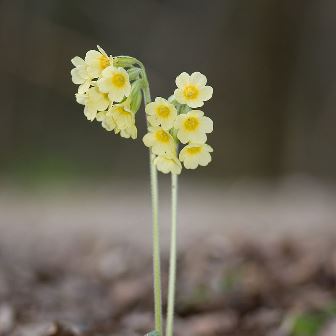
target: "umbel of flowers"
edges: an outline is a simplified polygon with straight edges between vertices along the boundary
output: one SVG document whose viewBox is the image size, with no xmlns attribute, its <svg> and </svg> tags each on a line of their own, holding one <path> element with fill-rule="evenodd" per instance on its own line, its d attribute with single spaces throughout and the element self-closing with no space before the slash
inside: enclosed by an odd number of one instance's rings
<svg viewBox="0 0 336 336">
<path fill-rule="evenodd" d="M 149 147 L 155 156 L 154 163 L 158 170 L 164 173 L 180 174 L 183 166 L 187 169 L 194 169 L 199 166 L 206 166 L 211 160 L 212 147 L 206 144 L 207 134 L 213 132 L 213 123 L 211 119 L 205 116 L 203 111 L 197 109 L 204 105 L 204 101 L 208 100 L 212 97 L 213 91 L 212 87 L 207 85 L 207 78 L 199 72 L 195 72 L 190 75 L 184 72 L 176 78 L 177 88 L 172 96 L 167 100 L 158 96 L 153 102 L 146 105 L 147 120 L 149 125 L 148 133 L 143 137 L 144 144 Z M 123 137 L 137 139 L 137 128 L 135 122 L 135 116 L 140 107 L 142 98 L 142 89 L 145 84 L 142 72 L 136 65 L 133 58 L 123 56 L 115 57 L 110 56 L 98 45 L 98 50 L 89 50 L 86 54 L 84 59 L 77 57 L 73 58 L 72 62 L 75 67 L 71 72 L 73 82 L 79 85 L 76 99 L 78 103 L 84 105 L 84 114 L 89 121 L 97 120 L 106 131 L 113 131 Z M 181 149 L 178 155 L 179 146 Z"/>
<path fill-rule="evenodd" d="M 72 81 L 79 85 L 76 99 L 78 103 L 84 105 L 84 114 L 89 121 L 98 120 L 106 131 L 113 131 L 122 137 L 136 139 L 137 137 L 137 129 L 135 123 L 135 115 L 141 104 L 142 95 L 141 90 L 144 85 L 144 79 L 141 77 L 142 73 L 140 68 L 134 66 L 135 62 L 133 58 L 123 56 L 117 57 L 108 56 L 102 48 L 98 46 L 98 50 L 89 50 L 86 54 L 84 59 L 76 57 L 71 60 L 75 68 L 71 69 Z"/>
<path fill-rule="evenodd" d="M 76 57 L 71 60 L 74 66 L 71 73 L 73 83 L 78 84 L 78 90 L 75 96 L 78 103 L 84 106 L 84 114 L 89 121 L 97 120 L 106 131 L 113 132 L 124 138 L 137 139 L 136 114 L 140 108 L 142 100 L 144 100 L 148 129 L 148 133 L 143 137 L 144 144 L 149 148 L 150 156 L 150 173 L 152 208 L 153 236 L 153 269 L 155 330 L 147 335 L 154 336 L 163 336 L 160 260 L 159 227 L 158 216 L 158 183 L 157 170 L 166 173 L 171 173 L 172 208 L 170 260 L 167 307 L 166 331 L 165 336 L 173 336 L 175 291 L 176 269 L 177 196 L 178 176 L 182 170 L 182 166 L 187 169 L 192 169 L 209 164 L 213 150 L 207 143 L 207 135 L 213 131 L 213 121 L 199 109 L 212 97 L 213 89 L 207 85 L 207 78 L 199 72 L 195 72 L 190 75 L 185 72 L 181 73 L 176 79 L 177 88 L 168 99 L 158 97 L 151 102 L 149 85 L 145 69 L 142 63 L 134 57 L 122 56 L 113 57 L 105 52 L 101 47 L 97 46 L 98 50 L 89 50 L 84 58 Z"/>
<path fill-rule="evenodd" d="M 149 103 L 146 107 L 147 119 L 150 125 L 149 131 L 143 138 L 144 144 L 149 147 L 155 156 L 154 163 L 159 171 L 166 173 L 180 174 L 182 169 L 182 162 L 186 169 L 196 169 L 199 165 L 206 166 L 211 160 L 211 153 L 213 150 L 210 146 L 206 144 L 207 138 L 207 134 L 213 132 L 213 121 L 208 117 L 204 116 L 204 112 L 198 109 L 204 105 L 204 101 L 208 100 L 212 97 L 213 91 L 212 87 L 206 85 L 207 81 L 206 77 L 199 72 L 195 72 L 190 75 L 184 72 L 176 78 L 177 88 L 172 96 L 167 100 L 158 96 L 153 103 Z M 177 155 L 180 142 L 183 147 Z"/>
</svg>

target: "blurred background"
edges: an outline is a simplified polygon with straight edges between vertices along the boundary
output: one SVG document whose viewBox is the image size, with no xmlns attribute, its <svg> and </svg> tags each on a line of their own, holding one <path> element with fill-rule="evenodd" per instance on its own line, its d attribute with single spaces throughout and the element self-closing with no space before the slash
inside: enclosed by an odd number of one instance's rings
<svg viewBox="0 0 336 336">
<path fill-rule="evenodd" d="M 300 241 L 333 239 L 336 232 L 336 188 L 336 131 L 336 46 L 334 42 L 336 29 L 336 2 L 331 0 L 257 0 L 253 1 L 231 0 L 194 1 L 184 0 L 74 1 L 60 0 L 1 0 L 0 5 L 0 91 L 1 111 L 0 134 L 0 253 L 5 261 L 13 256 L 30 267 L 36 262 L 47 268 L 45 260 L 67 260 L 79 257 L 95 255 L 91 246 L 104 242 L 102 267 L 121 267 L 117 262 L 123 255 L 118 248 L 116 257 L 104 259 L 111 245 L 129 244 L 148 254 L 151 247 L 150 206 L 148 168 L 148 153 L 141 140 L 146 130 L 143 109 L 137 115 L 139 138 L 135 141 L 123 139 L 103 130 L 98 123 L 86 121 L 81 106 L 75 102 L 76 87 L 71 81 L 71 57 L 82 56 L 98 44 L 112 55 L 129 55 L 139 58 L 146 66 L 153 96 L 169 97 L 175 89 L 175 77 L 183 71 L 205 73 L 215 95 L 202 109 L 214 120 L 214 131 L 207 140 L 215 150 L 210 166 L 192 171 L 184 170 L 180 178 L 179 243 L 182 252 L 195 245 L 200 237 L 226 237 L 223 243 L 209 243 L 210 250 L 215 246 L 227 246 L 227 238 L 242 240 L 245 236 L 261 242 L 269 237 L 277 240 L 291 238 Z M 160 174 L 162 244 L 165 254 L 169 241 L 169 178 Z M 7 302 L 8 289 L 2 292 L 0 280 L 0 302 Z M 249 335 L 266 335 L 265 331 L 253 334 L 249 330 Z M 237 336 L 245 335 L 243 328 Z M 1 309 L 0 305 L 0 336 L 1 332 Z"/>
<path fill-rule="evenodd" d="M 336 175 L 336 162 L 334 151 L 336 143 L 335 126 L 336 82 L 334 72 L 336 65 L 336 48 L 333 43 L 336 26 L 334 2 L 330 0 L 314 1 L 214 1 L 210 2 L 162 0 L 130 1 L 126 4 L 120 1 L 42 1 L 1 1 L 1 90 L 2 114 L 0 134 L 1 138 L 1 173 L 14 179 L 19 177 L 32 178 L 71 176 L 90 178 L 105 176 L 111 178 L 122 176 L 143 180 L 147 173 L 146 151 L 140 140 L 134 143 L 116 138 L 100 129 L 97 124 L 87 122 L 81 113 L 82 108 L 74 103 L 75 86 L 70 81 L 71 58 L 77 55 L 84 57 L 86 51 L 99 44 L 113 55 L 129 54 L 144 61 L 149 75 L 153 96 L 169 96 L 175 88 L 174 78 L 183 71 L 205 73 L 215 90 L 214 98 L 205 106 L 206 113 L 214 119 L 216 128 L 209 140 L 216 150 L 213 163 L 207 168 L 188 173 L 188 177 L 223 180 L 242 177 L 277 178 L 290 174 L 306 174 L 323 179 L 334 179 Z M 140 136 L 144 131 L 144 121 L 140 112 L 137 123 L 142 125 Z M 133 169 L 131 162 L 136 162 L 137 169 Z"/>
<path fill-rule="evenodd" d="M 203 108 L 214 121 L 215 129 L 207 141 L 216 149 L 209 167 L 183 171 L 180 181 L 180 218 L 184 224 L 181 235 L 187 238 L 204 230 L 225 230 L 231 227 L 235 232 L 237 225 L 254 229 L 263 223 L 271 234 L 286 226 L 306 232 L 299 223 L 310 223 L 313 229 L 335 224 L 334 199 L 336 168 L 336 133 L 334 129 L 336 114 L 336 48 L 333 42 L 336 26 L 334 1 L 306 1 L 199 1 L 148 0 L 144 1 L 43 1 L 5 0 L 0 3 L 0 27 L 1 73 L 0 94 L 2 116 L 0 126 L 0 173 L 3 223 L 22 223 L 22 217 L 33 225 L 50 228 L 45 222 L 62 223 L 67 227 L 78 224 L 92 228 L 92 223 L 103 223 L 101 227 L 120 226 L 121 236 L 126 222 L 132 229 L 136 217 L 144 242 L 150 243 L 150 226 L 142 224 L 150 220 L 150 204 L 148 188 L 148 153 L 141 140 L 146 128 L 143 110 L 137 114 L 139 137 L 136 142 L 123 139 L 105 131 L 95 122 L 89 123 L 83 115 L 83 108 L 73 99 L 77 88 L 70 80 L 71 65 L 70 59 L 76 55 L 83 56 L 98 44 L 113 55 L 132 55 L 143 61 L 147 68 L 153 96 L 169 96 L 174 92 L 176 76 L 183 71 L 204 73 L 215 90 L 213 98 Z M 169 178 L 161 174 L 163 230 L 169 231 Z M 111 212 L 119 219 L 111 222 Z M 257 218 L 247 225 L 253 213 Z M 62 221 L 54 216 L 63 215 Z M 45 210 L 40 212 L 42 202 Z"/>
</svg>

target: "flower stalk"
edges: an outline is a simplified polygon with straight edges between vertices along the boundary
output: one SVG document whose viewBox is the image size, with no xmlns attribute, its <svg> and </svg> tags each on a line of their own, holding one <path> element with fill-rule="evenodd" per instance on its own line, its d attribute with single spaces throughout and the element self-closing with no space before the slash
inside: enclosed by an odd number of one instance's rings
<svg viewBox="0 0 336 336">
<path fill-rule="evenodd" d="M 162 336 L 162 305 L 161 282 L 160 242 L 159 235 L 158 208 L 158 181 L 157 170 L 154 164 L 155 155 L 149 150 L 150 172 L 151 191 L 152 207 L 152 213 L 153 257 L 153 272 L 154 294 L 155 326 L 155 330 Z M 151 102 L 151 99 L 149 85 L 145 69 L 141 62 L 139 62 L 140 67 L 142 68 L 142 72 L 144 83 L 143 93 L 145 106 Z"/>
<path fill-rule="evenodd" d="M 152 217 L 153 253 L 153 272 L 154 294 L 154 300 L 155 330 L 162 336 L 162 305 L 161 282 L 160 250 L 159 230 L 158 215 L 158 185 L 157 170 L 154 164 L 154 156 L 151 152 L 149 155 L 150 163 L 151 194 L 152 200 Z"/>
<path fill-rule="evenodd" d="M 176 174 L 171 174 L 171 231 L 170 252 L 169 273 L 168 294 L 167 313 L 166 336 L 173 336 L 174 320 L 175 295 L 176 287 L 176 274 L 177 252 L 177 208 L 178 182 L 178 178 Z"/>
</svg>

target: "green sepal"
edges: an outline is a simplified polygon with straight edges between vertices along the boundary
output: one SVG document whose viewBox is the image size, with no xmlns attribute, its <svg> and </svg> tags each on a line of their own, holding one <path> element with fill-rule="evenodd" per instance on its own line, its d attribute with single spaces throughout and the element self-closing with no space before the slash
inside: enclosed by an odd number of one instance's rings
<svg viewBox="0 0 336 336">
<path fill-rule="evenodd" d="M 170 95 L 172 96 L 169 96 L 167 100 L 169 100 L 167 101 L 173 104 L 177 103 L 177 102 L 174 95 Z"/>
<path fill-rule="evenodd" d="M 184 104 L 180 104 L 178 107 L 178 114 L 185 114 L 192 110 L 193 109 L 188 106 L 189 105 Z"/>
<path fill-rule="evenodd" d="M 129 77 L 130 81 L 132 81 L 138 79 L 140 74 L 142 70 L 140 68 L 136 67 L 131 67 L 131 68 L 127 70 Z"/>
<path fill-rule="evenodd" d="M 130 67 L 137 63 L 137 60 L 135 58 L 128 56 L 118 56 L 114 58 L 114 66 L 119 67 Z"/>
<path fill-rule="evenodd" d="M 136 95 L 134 95 L 133 99 L 131 101 L 130 108 L 131 106 L 131 111 L 134 113 L 136 113 L 139 109 L 141 105 L 142 99 L 142 94 L 140 90 Z"/>
<path fill-rule="evenodd" d="M 141 105 L 142 99 L 142 91 L 144 84 L 143 80 L 141 79 L 134 81 L 132 85 L 132 90 L 130 96 L 128 97 L 130 104 L 131 111 L 134 113 L 136 113 L 139 109 Z"/>
<path fill-rule="evenodd" d="M 174 105 L 177 110 L 178 114 L 184 114 L 192 110 L 189 106 L 185 104 L 181 104 L 176 100 L 174 95 L 172 95 L 168 98 L 168 102 L 169 102 Z"/>
</svg>

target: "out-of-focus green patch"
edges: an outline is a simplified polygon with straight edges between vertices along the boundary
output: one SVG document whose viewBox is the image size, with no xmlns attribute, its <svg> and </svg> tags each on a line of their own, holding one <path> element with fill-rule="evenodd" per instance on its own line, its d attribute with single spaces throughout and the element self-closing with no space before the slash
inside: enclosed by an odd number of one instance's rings
<svg viewBox="0 0 336 336">
<path fill-rule="evenodd" d="M 148 333 L 144 336 L 160 336 L 159 332 L 157 331 L 152 331 Z"/>
<path fill-rule="evenodd" d="M 332 318 L 336 317 L 336 303 L 333 303 L 324 309 L 319 311 L 308 313 L 304 313 L 297 316 L 293 319 L 292 327 L 290 336 L 317 336 L 325 324 Z"/>
<path fill-rule="evenodd" d="M 81 167 L 77 167 L 72 162 L 61 157 L 53 156 L 49 156 L 41 158 L 26 158 L 17 160 L 6 167 L 2 167 L 1 175 L 9 181 L 20 185 L 28 187 L 46 185 L 61 184 L 65 184 L 70 180 L 74 181 L 81 172 Z"/>
<path fill-rule="evenodd" d="M 207 301 L 209 298 L 209 288 L 205 285 L 201 285 L 197 287 L 196 287 L 193 292 L 191 298 L 192 303 L 196 304 L 197 303 L 201 303 Z"/>
<path fill-rule="evenodd" d="M 220 286 L 221 290 L 225 293 L 227 292 L 231 292 L 239 286 L 242 275 L 242 271 L 240 268 L 236 268 L 225 272 L 225 273 L 221 281 Z"/>
<path fill-rule="evenodd" d="M 335 302 L 331 304 L 325 309 L 325 313 L 331 316 L 332 317 L 336 316 L 336 302 Z"/>
<path fill-rule="evenodd" d="M 112 168 L 103 164 L 98 167 L 93 161 L 82 162 L 71 160 L 71 158 L 53 153 L 49 155 L 23 156 L 15 159 L 6 164 L 2 164 L 0 168 L 0 178 L 6 181 L 11 185 L 30 188 L 51 187 L 57 186 L 58 187 L 66 186 L 70 183 L 73 184 L 85 182 L 85 183 L 105 181 L 107 179 L 113 179 L 115 174 Z"/>
<path fill-rule="evenodd" d="M 179 299 L 180 312 L 181 311 L 188 310 L 203 304 L 210 300 L 210 290 L 207 286 L 206 284 L 199 284 L 199 285 L 193 288 L 191 292 Z"/>
<path fill-rule="evenodd" d="M 306 313 L 296 317 L 293 323 L 292 332 L 291 331 L 291 336 L 313 336 L 317 335 L 317 334 L 323 326 L 326 321 L 324 316 L 320 314 L 316 313 Z"/>
</svg>

